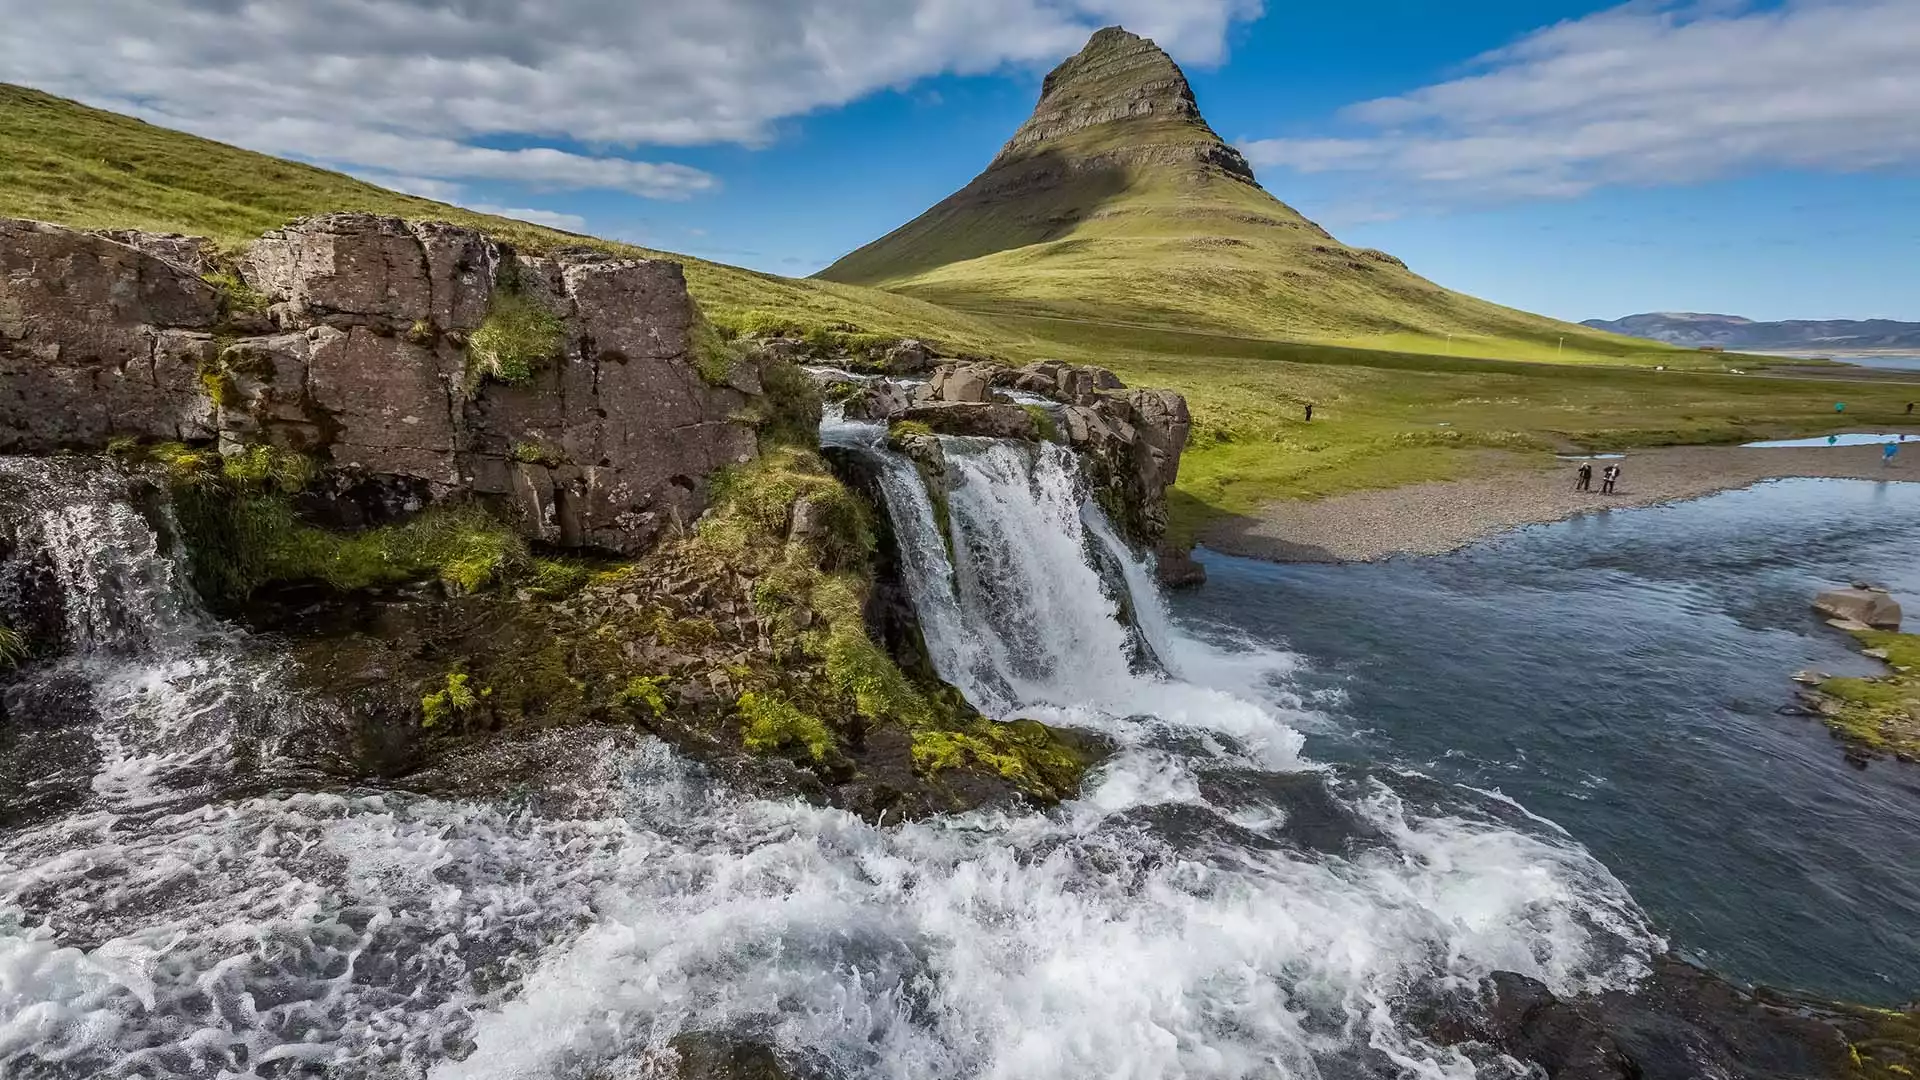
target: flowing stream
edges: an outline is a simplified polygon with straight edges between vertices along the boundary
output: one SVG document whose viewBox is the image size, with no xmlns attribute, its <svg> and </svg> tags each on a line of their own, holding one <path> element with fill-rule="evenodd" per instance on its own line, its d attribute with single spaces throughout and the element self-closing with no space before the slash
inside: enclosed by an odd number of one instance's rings
<svg viewBox="0 0 1920 1080">
<path fill-rule="evenodd" d="M 1303 732 L 1326 721 L 1296 693 L 1298 658 L 1283 649 L 1184 630 L 1082 489 L 1073 458 L 1056 449 L 947 438 L 946 530 L 913 463 L 885 448 L 879 428 L 838 422 L 822 435 L 877 462 L 911 597 L 939 671 L 990 716 L 1025 716 L 1098 732 L 1114 750 L 1075 800 L 1045 813 L 988 811 L 878 828 L 841 812 L 735 793 L 649 739 L 620 732 L 553 732 L 525 740 L 545 767 L 526 781 L 561 798 L 438 798 L 323 780 L 302 757 L 314 731 L 339 723 L 281 685 L 276 647 L 202 615 L 173 551 L 164 506 L 118 473 L 74 461 L 0 464 L 7 612 L 61 628 L 61 656 L 36 661 L 7 692 L 0 761 L 13 785 L 0 793 L 0 1074 L 23 1078 L 301 1076 L 603 1078 L 671 1075 L 669 1042 L 686 1031 L 728 1031 L 771 1043 L 803 1075 L 898 1078 L 1520 1076 L 1510 1066 L 1429 1045 L 1411 1015 L 1497 969 L 1525 972 L 1564 992 L 1630 985 L 1662 943 L 1616 879 L 1576 842 L 1509 803 L 1382 763 L 1326 767 L 1302 756 Z"/>
</svg>

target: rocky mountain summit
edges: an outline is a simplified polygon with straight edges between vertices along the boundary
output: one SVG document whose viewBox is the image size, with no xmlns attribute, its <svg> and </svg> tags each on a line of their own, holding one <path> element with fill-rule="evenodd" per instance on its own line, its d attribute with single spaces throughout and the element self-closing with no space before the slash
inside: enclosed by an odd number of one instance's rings
<svg viewBox="0 0 1920 1080">
<path fill-rule="evenodd" d="M 1116 26 L 1099 30 L 1082 51 L 1061 64 L 1046 77 L 1037 108 L 989 166 L 989 172 L 1041 153 L 1089 129 L 1123 120 L 1163 120 L 1182 137 L 1159 143 L 1131 143 L 1111 148 L 1105 156 L 1115 159 L 1190 155 L 1194 162 L 1213 166 L 1252 185 L 1254 174 L 1242 155 L 1218 137 L 1204 119 L 1185 75 L 1158 44 Z"/>
</svg>

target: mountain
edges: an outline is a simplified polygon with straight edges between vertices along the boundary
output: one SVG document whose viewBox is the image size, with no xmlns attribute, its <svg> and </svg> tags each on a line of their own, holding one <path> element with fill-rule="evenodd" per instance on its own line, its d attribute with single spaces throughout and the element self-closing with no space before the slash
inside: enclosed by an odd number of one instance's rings
<svg viewBox="0 0 1920 1080">
<path fill-rule="evenodd" d="M 1920 350 L 1920 323 L 1880 319 L 1864 320 L 1795 320 L 1760 322 L 1733 315 L 1676 312 L 1636 314 L 1616 320 L 1587 320 L 1581 325 L 1600 330 L 1683 346 L 1715 345 L 1735 350 L 1807 351 Z"/>
<path fill-rule="evenodd" d="M 0 216 L 29 218 L 89 229 L 138 229 L 208 236 L 231 248 L 301 216 L 345 210 L 363 210 L 413 219 L 436 219 L 476 227 L 528 251 L 583 245 L 644 257 L 664 255 L 683 263 L 691 289 L 710 315 L 743 324 L 772 319 L 800 328 L 852 327 L 875 334 L 930 337 L 954 347 L 992 349 L 1005 339 L 1002 332 L 976 319 L 895 294 L 825 282 L 782 277 L 564 232 L 391 191 L 330 170 L 248 151 L 15 85 L 0 83 Z"/>
<path fill-rule="evenodd" d="M 1550 347 L 1565 336 L 1569 350 L 1624 351 L 1634 346 L 1583 328 L 1495 305 L 1438 287 L 1384 252 L 1347 246 L 1262 188 L 1244 157 L 1210 128 L 1180 67 L 1153 42 L 1116 27 L 1098 31 L 1083 50 L 1047 75 L 1036 110 L 979 176 L 914 220 L 837 261 L 817 276 L 832 281 L 871 285 L 978 312 L 1042 315 L 1320 340 L 1453 335 L 1522 339 Z"/>
</svg>

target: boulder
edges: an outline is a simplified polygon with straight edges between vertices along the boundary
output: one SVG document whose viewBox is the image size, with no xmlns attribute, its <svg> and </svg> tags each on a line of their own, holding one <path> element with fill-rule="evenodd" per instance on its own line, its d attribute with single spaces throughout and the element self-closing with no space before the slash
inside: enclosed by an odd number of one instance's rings
<svg viewBox="0 0 1920 1080">
<path fill-rule="evenodd" d="M 913 406 L 900 416 L 902 420 L 921 423 L 940 434 L 1028 440 L 1037 440 L 1038 430 L 1033 416 L 1020 406 L 987 402 L 937 402 Z"/>
<path fill-rule="evenodd" d="M 1857 586 L 1851 588 L 1831 590 L 1819 594 L 1813 602 L 1814 609 L 1833 619 L 1849 621 L 1878 629 L 1899 630 L 1903 615 L 1901 605 L 1890 596 L 1886 590 L 1868 586 Z"/>
<path fill-rule="evenodd" d="M 887 422 L 904 412 L 913 405 L 913 400 L 906 387 L 889 380 L 881 379 L 866 383 L 843 400 L 843 414 L 847 419 Z"/>
<path fill-rule="evenodd" d="M 936 369 L 928 386 L 930 400 L 937 402 L 976 403 L 989 401 L 994 378 L 1003 368 L 990 362 L 974 362 L 963 364 L 944 364 Z"/>
<path fill-rule="evenodd" d="M 37 453 L 102 446 L 109 437 L 122 434 L 158 439 L 209 438 L 213 409 L 196 370 L 220 313 L 219 291 L 184 268 L 109 238 L 37 222 L 0 219 L 0 453 Z"/>
<path fill-rule="evenodd" d="M 888 348 L 884 356 L 883 367 L 887 374 L 896 376 L 921 374 L 934 369 L 935 359 L 932 350 L 920 340 L 905 339 Z"/>
</svg>

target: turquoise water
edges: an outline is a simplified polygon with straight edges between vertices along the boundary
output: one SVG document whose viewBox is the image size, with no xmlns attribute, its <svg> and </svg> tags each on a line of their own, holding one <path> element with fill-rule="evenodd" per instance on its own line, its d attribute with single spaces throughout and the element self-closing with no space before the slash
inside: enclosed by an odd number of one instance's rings
<svg viewBox="0 0 1920 1080">
<path fill-rule="evenodd" d="M 1791 479 L 1669 507 L 1619 511 L 1521 531 L 1453 555 L 1350 566 L 1276 565 L 1206 554 L 1209 584 L 1176 600 L 1177 618 L 1230 625 L 1303 654 L 1311 669 L 1295 676 L 1327 718 L 1308 738 L 1307 755 L 1352 767 L 1389 762 L 1457 790 L 1499 793 L 1566 830 L 1617 874 L 1676 947 L 1736 977 L 1891 1004 L 1920 994 L 1920 767 L 1882 761 L 1857 771 L 1817 722 L 1783 714 L 1800 668 L 1867 675 L 1880 669 L 1808 609 L 1816 590 L 1859 577 L 1886 582 L 1913 612 L 1920 612 L 1920 484 Z"/>
<path fill-rule="evenodd" d="M 1837 435 L 1755 442 L 1742 445 L 1752 448 L 1782 448 L 1873 445 L 1894 442 L 1920 443 L 1920 440 L 1909 434 L 1891 433 L 1843 433 Z"/>
</svg>

